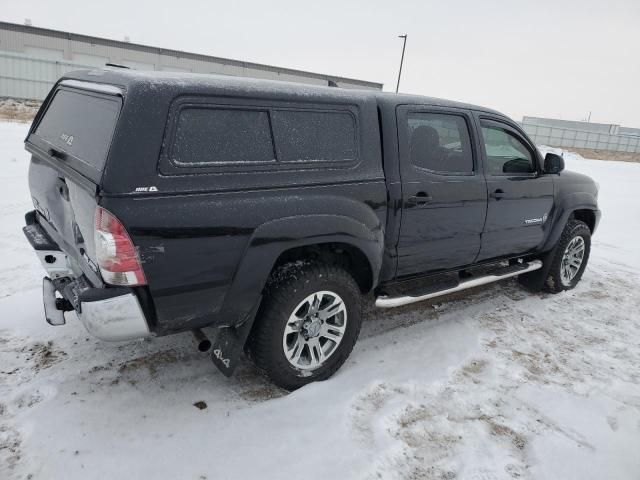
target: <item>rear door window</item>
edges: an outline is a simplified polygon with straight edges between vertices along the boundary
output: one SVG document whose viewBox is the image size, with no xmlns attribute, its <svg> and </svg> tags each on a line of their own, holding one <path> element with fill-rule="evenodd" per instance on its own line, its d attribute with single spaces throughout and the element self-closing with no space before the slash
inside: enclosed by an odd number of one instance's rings
<svg viewBox="0 0 640 480">
<path fill-rule="evenodd" d="M 411 163 L 417 167 L 444 174 L 469 174 L 473 172 L 474 166 L 471 144 L 468 128 L 464 117 L 459 115 L 421 112 L 411 112 L 408 116 L 408 120 L 410 136 L 410 153 Z"/>
<path fill-rule="evenodd" d="M 74 90 L 60 89 L 55 94 L 46 111 L 33 132 L 33 143 L 46 150 L 53 149 L 65 155 L 68 164 L 98 184 L 105 164 L 121 106 L 121 98 Z"/>
</svg>

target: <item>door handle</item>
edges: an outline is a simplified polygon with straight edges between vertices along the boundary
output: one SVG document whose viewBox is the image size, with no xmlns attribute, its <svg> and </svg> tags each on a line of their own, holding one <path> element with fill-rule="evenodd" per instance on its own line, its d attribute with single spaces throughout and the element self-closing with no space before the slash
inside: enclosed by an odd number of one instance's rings
<svg viewBox="0 0 640 480">
<path fill-rule="evenodd" d="M 495 199 L 498 200 L 499 200 L 505 197 L 505 194 L 503 190 L 499 189 L 496 190 L 490 194 L 490 197 Z"/>
<path fill-rule="evenodd" d="M 61 160 L 66 160 L 68 155 L 64 152 L 60 150 L 53 148 L 48 149 L 48 154 L 52 157 L 57 158 Z"/>
<path fill-rule="evenodd" d="M 408 198 L 407 203 L 414 206 L 422 206 L 426 205 L 432 201 L 432 197 L 426 192 L 422 191 Z"/>
</svg>

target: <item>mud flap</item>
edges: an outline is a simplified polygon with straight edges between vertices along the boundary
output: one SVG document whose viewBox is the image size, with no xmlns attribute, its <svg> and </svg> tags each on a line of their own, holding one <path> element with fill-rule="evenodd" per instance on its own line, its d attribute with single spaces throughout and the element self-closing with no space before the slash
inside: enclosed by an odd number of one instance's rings
<svg viewBox="0 0 640 480">
<path fill-rule="evenodd" d="M 257 311 L 261 302 L 262 296 L 246 317 L 242 324 L 235 327 L 221 327 L 212 343 L 211 360 L 220 371 L 227 377 L 231 376 L 237 366 L 245 344 L 255 320 Z"/>
<path fill-rule="evenodd" d="M 543 289 L 547 278 L 556 252 L 557 246 L 539 258 L 543 263 L 542 268 L 532 272 L 524 274 L 518 276 L 518 282 L 527 289 L 533 292 L 537 292 Z"/>
</svg>

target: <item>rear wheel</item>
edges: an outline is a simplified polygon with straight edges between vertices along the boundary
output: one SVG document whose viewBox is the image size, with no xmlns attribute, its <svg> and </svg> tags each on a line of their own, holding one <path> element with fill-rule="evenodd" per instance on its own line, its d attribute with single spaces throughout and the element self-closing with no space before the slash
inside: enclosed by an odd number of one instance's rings
<svg viewBox="0 0 640 480">
<path fill-rule="evenodd" d="M 583 222 L 578 220 L 572 219 L 568 223 L 563 232 L 559 241 L 546 283 L 547 289 L 552 292 L 556 293 L 574 288 L 580 280 L 586 267 L 589 258 L 591 242 L 591 233 L 589 227 Z"/>
<path fill-rule="evenodd" d="M 310 382 L 328 379 L 347 359 L 358 337 L 361 322 L 360 301 L 360 292 L 354 279 L 345 271 L 338 267 L 313 264 L 298 266 L 289 263 L 274 273 L 265 293 L 265 299 L 249 341 L 249 353 L 256 364 L 277 385 L 292 391 Z"/>
</svg>

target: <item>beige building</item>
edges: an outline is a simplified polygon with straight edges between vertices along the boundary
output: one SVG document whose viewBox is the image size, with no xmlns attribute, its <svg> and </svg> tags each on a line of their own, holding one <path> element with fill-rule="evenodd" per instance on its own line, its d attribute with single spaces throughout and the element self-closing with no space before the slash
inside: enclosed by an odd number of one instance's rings
<svg viewBox="0 0 640 480">
<path fill-rule="evenodd" d="M 382 90 L 382 84 L 366 81 L 247 62 L 149 46 L 23 25 L 0 22 L 0 97 L 43 100 L 55 81 L 66 72 L 78 69 L 100 67 L 108 63 L 123 65 L 135 69 L 219 74 L 297 82 L 306 84 L 325 85 L 334 84 L 343 88 L 370 89 Z"/>
</svg>

